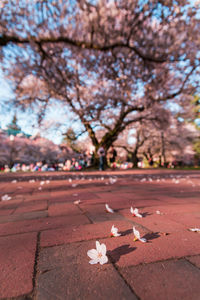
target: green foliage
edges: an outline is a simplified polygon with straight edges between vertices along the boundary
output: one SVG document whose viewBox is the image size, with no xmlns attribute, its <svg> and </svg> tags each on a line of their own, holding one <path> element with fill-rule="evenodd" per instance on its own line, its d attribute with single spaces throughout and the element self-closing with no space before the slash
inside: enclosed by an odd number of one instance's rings
<svg viewBox="0 0 200 300">
<path fill-rule="evenodd" d="M 194 144 L 194 151 L 196 152 L 196 156 L 199 157 L 200 157 L 200 140 L 197 140 Z"/>
<path fill-rule="evenodd" d="M 12 120 L 12 121 L 8 126 L 8 130 L 11 130 L 9 129 L 16 131 L 21 131 L 21 129 L 17 124 L 17 118 L 16 114 L 15 114 Z"/>
</svg>

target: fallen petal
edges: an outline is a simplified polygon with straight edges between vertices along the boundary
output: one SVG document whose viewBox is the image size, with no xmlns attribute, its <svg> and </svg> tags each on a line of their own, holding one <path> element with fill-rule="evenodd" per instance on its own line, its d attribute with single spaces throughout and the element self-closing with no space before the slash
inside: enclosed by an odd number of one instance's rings
<svg viewBox="0 0 200 300">
<path fill-rule="evenodd" d="M 94 260 L 90 260 L 89 263 L 92 264 L 97 264 L 99 261 L 99 259 L 92 259 Z"/>
<path fill-rule="evenodd" d="M 92 250 L 88 250 L 87 255 L 92 259 L 96 259 L 98 255 L 98 253 L 96 249 L 90 249 Z"/>
<path fill-rule="evenodd" d="M 99 261 L 100 264 L 102 265 L 108 262 L 108 257 L 106 256 L 102 256 Z"/>
</svg>

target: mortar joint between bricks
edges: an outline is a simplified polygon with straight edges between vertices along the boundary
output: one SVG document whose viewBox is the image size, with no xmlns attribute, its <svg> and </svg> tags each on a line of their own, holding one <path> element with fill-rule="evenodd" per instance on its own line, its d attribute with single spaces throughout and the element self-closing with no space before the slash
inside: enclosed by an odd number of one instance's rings
<svg viewBox="0 0 200 300">
<path fill-rule="evenodd" d="M 38 273 L 38 261 L 41 248 L 40 244 L 40 240 L 41 232 L 38 232 L 37 237 L 36 247 L 35 256 L 34 264 L 33 277 L 32 281 L 33 285 L 33 287 L 32 298 L 35 299 L 36 295 L 36 281 Z"/>
<path fill-rule="evenodd" d="M 119 268 L 118 267 L 115 263 L 111 256 L 108 254 L 107 253 L 109 260 L 118 274 L 120 276 L 127 286 L 131 291 L 134 296 L 139 300 L 141 300 L 141 299 L 136 293 L 131 286 L 124 277 L 121 273 Z"/>
</svg>

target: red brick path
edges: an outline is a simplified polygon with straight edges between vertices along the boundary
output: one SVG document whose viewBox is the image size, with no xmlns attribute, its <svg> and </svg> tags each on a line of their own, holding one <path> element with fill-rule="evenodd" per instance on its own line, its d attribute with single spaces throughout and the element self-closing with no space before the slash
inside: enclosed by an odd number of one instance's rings
<svg viewBox="0 0 200 300">
<path fill-rule="evenodd" d="M 200 300 L 200 234 L 188 230 L 189 228 L 200 227 L 200 172 L 196 171 L 144 170 L 120 172 L 45 173 L 0 174 L 0 299 L 35 299 L 39 300 L 74 299 L 102 299 L 181 300 Z M 96 240 L 106 244 L 109 261 L 106 265 L 90 265 L 87 251 L 95 247 Z M 133 224 L 140 232 L 141 236 L 147 238 L 147 243 L 135 242 L 132 231 Z M 110 238 L 110 230 L 113 224 L 119 229 L 121 236 L 116 238 Z M 132 217 L 129 206 L 138 207 L 143 218 Z M 114 214 L 110 214 L 105 211 L 105 202 L 114 209 Z M 13 198 L 8 201 L 1 201 L 1 197 L 6 194 Z M 80 200 L 79 205 L 73 203 Z M 36 182 L 29 182 L 32 178 Z"/>
</svg>

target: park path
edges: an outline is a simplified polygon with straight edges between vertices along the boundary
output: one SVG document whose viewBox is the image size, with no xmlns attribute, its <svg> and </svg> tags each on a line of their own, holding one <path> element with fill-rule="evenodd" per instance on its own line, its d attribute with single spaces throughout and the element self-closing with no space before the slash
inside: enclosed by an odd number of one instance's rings
<svg viewBox="0 0 200 300">
<path fill-rule="evenodd" d="M 46 173 L 0 174 L 0 199 L 7 194 L 12 199 L 5 201 L 0 201 L 0 299 L 35 299 L 39 300 L 74 299 L 102 299 L 181 300 L 200 300 L 200 234 L 187 230 L 195 227 L 200 228 L 200 171 L 152 170 L 129 170 L 131 171 L 95 172 L 82 172 L 66 173 L 62 172 Z M 96 241 L 106 244 L 107 249 L 108 263 L 103 265 L 98 264 L 90 265 L 87 251 L 96 247 Z M 141 236 L 147 239 L 147 243 L 135 242 L 132 229 L 133 225 L 140 232 Z M 119 229 L 121 237 L 110 237 L 110 231 L 113 224 Z M 130 206 L 138 208 L 143 218 L 133 217 L 130 212 Z M 114 209 L 114 214 L 106 212 L 105 207 L 106 202 Z"/>
</svg>

